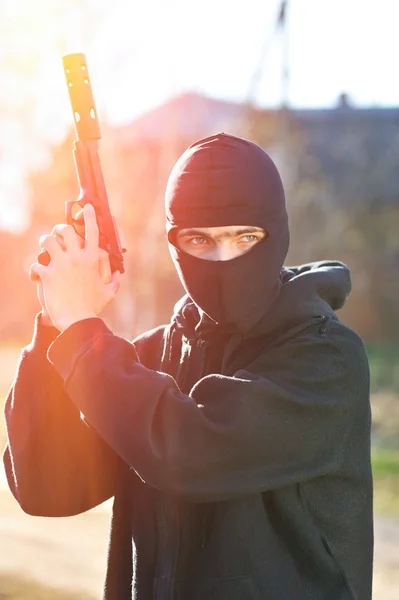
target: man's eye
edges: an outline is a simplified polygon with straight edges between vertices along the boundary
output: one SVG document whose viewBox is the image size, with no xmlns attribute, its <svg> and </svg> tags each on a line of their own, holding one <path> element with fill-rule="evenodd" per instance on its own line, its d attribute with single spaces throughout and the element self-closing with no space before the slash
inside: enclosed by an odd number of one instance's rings
<svg viewBox="0 0 399 600">
<path fill-rule="evenodd" d="M 194 237 L 189 240 L 188 239 L 188 243 L 195 245 L 202 245 L 207 244 L 207 242 L 206 238 L 198 236 L 196 237 Z"/>
<path fill-rule="evenodd" d="M 240 238 L 240 242 L 247 243 L 251 243 L 259 241 L 262 239 L 257 236 L 252 234 L 248 234 L 248 235 L 243 236 Z"/>
</svg>

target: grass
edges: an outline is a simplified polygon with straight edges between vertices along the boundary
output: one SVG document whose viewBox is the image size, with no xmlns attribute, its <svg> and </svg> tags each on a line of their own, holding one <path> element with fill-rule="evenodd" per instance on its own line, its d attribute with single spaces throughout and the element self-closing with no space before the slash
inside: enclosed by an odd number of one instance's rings
<svg viewBox="0 0 399 600">
<path fill-rule="evenodd" d="M 373 447 L 372 452 L 372 462 L 374 482 L 374 509 L 377 514 L 399 517 L 399 450 L 384 449 Z"/>
<path fill-rule="evenodd" d="M 399 484 L 399 451 L 395 451 L 377 448 L 373 448 L 372 456 L 373 460 L 373 473 L 375 478 L 380 479 L 395 478 Z"/>
<path fill-rule="evenodd" d="M 24 579 L 11 574 L 0 574 L 0 599 L 3 600 L 92 600 L 92 597 L 85 594 L 60 590 L 54 588 L 42 586 L 36 582 Z"/>
<path fill-rule="evenodd" d="M 372 412 L 373 418 L 372 433 L 373 445 L 384 450 L 399 450 L 399 394 L 389 391 L 372 394 Z"/>
</svg>

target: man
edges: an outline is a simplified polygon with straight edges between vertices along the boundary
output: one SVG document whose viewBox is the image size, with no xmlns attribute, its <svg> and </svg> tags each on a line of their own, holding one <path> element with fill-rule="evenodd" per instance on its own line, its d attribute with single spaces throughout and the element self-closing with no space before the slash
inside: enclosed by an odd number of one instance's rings
<svg viewBox="0 0 399 600">
<path fill-rule="evenodd" d="M 248 141 L 221 133 L 197 142 L 184 153 L 171 173 L 166 192 L 167 235 L 172 257 L 187 294 L 179 303 L 170 324 L 146 333 L 131 343 L 114 335 L 97 315 L 116 293 L 119 275 L 99 274 L 98 232 L 92 207 L 85 206 L 86 242 L 82 249 L 72 228 L 59 226 L 41 242 L 52 258 L 49 266 L 33 265 L 43 309 L 36 322 L 33 342 L 23 351 L 18 373 L 5 407 L 9 442 L 4 459 L 11 490 L 23 509 L 32 515 L 65 516 L 81 512 L 115 496 L 105 592 L 106 600 L 366 600 L 371 598 L 372 539 L 372 491 L 370 461 L 369 367 L 361 338 L 338 321 L 335 310 L 342 306 L 350 290 L 349 270 L 339 262 L 321 262 L 290 268 L 283 267 L 290 241 L 283 188 L 276 166 L 262 149 Z"/>
</svg>

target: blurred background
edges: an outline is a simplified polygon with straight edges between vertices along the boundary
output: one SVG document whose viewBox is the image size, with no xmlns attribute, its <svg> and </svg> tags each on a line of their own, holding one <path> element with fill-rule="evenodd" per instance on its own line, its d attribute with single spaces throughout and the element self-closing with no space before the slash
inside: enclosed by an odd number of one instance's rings
<svg viewBox="0 0 399 600">
<path fill-rule="evenodd" d="M 352 269 L 353 291 L 340 317 L 366 341 L 372 374 L 373 434 L 373 466 L 375 479 L 376 545 L 374 599 L 389 600 L 399 597 L 399 168 L 399 86 L 397 80 L 397 28 L 399 5 L 393 0 L 290 0 L 203 1 L 121 0 L 0 0 L 0 269 L 3 292 L 0 297 L 0 401 L 4 399 L 15 372 L 20 348 L 29 342 L 38 305 L 34 286 L 28 280 L 29 265 L 36 260 L 39 236 L 64 220 L 64 201 L 76 198 L 78 189 L 72 156 L 73 122 L 61 60 L 62 54 L 85 51 L 102 128 L 101 156 L 110 202 L 127 253 L 122 288 L 105 318 L 116 333 L 131 338 L 149 328 L 168 321 L 182 290 L 169 257 L 164 231 L 163 195 L 169 171 L 182 150 L 199 138 L 222 131 L 249 138 L 268 150 L 279 167 L 286 188 L 292 239 L 288 265 L 332 258 L 343 261 Z M 0 473 L 0 597 L 5 599 L 100 598 L 104 571 L 109 519 L 109 504 L 79 517 L 55 520 L 27 517 L 15 504 Z M 4 425 L 0 423 L 0 444 L 5 444 Z"/>
</svg>

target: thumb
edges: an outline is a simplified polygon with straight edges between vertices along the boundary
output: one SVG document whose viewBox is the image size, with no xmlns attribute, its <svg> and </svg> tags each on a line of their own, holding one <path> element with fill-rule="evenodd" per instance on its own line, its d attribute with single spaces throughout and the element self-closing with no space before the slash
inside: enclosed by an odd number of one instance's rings
<svg viewBox="0 0 399 600">
<path fill-rule="evenodd" d="M 112 275 L 111 282 L 107 284 L 106 285 L 107 290 L 111 293 L 109 294 L 115 295 L 117 292 L 120 286 L 120 273 L 119 271 L 115 271 Z"/>
<path fill-rule="evenodd" d="M 37 262 L 33 264 L 32 264 L 29 271 L 29 277 L 32 282 L 36 282 L 37 283 L 41 281 L 42 270 L 44 267 Z"/>
</svg>

